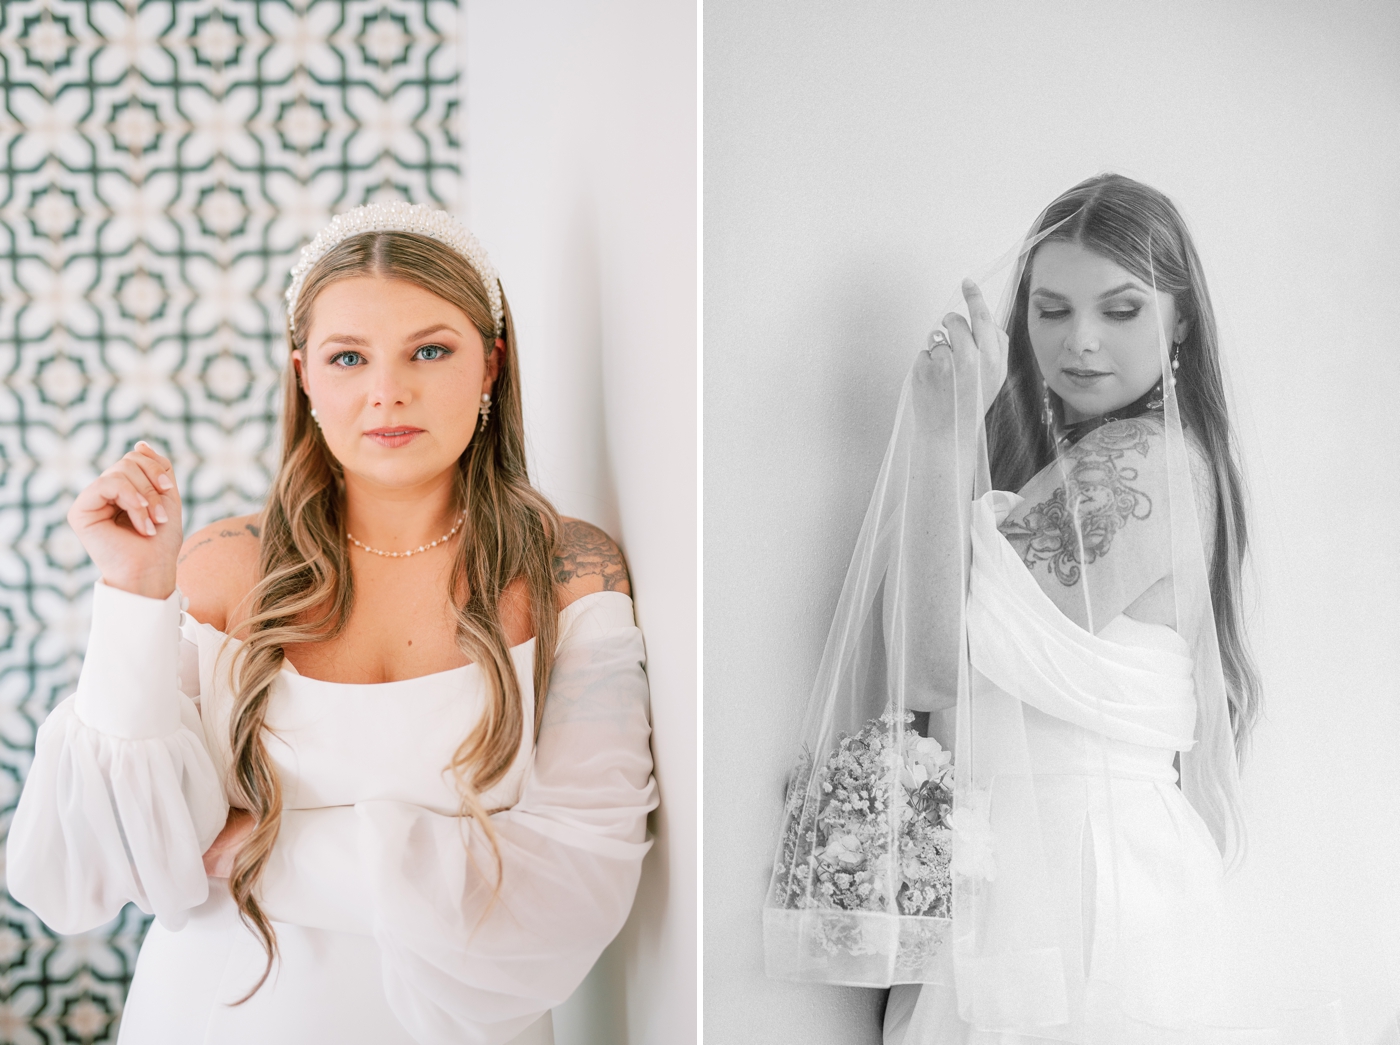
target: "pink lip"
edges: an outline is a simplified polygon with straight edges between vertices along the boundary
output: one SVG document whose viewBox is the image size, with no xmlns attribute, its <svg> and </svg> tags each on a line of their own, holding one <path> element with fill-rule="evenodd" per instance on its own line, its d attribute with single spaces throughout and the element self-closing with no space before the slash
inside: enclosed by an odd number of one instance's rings
<svg viewBox="0 0 1400 1045">
<path fill-rule="evenodd" d="M 391 447 L 399 447 L 408 444 L 417 435 L 422 434 L 424 430 L 411 426 L 387 426 L 371 430 L 367 430 L 364 434 L 382 446 Z"/>
</svg>

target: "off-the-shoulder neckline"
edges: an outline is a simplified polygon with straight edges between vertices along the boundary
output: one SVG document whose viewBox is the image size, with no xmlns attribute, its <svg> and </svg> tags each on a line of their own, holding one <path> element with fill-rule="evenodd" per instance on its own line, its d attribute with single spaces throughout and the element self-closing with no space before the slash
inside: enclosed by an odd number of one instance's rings
<svg viewBox="0 0 1400 1045">
<path fill-rule="evenodd" d="M 351 683 L 320 679 L 302 674 L 284 657 L 281 672 L 291 677 L 326 686 L 359 687 L 400 685 L 445 677 L 458 673 L 472 671 L 480 666 L 474 662 L 441 671 L 407 678 L 375 683 Z M 625 593 L 613 591 L 600 591 L 584 595 L 565 606 L 559 613 L 561 628 L 577 607 L 584 603 L 602 596 L 616 596 L 631 602 L 630 596 Z M 241 640 L 235 638 L 209 624 L 191 617 L 197 626 L 208 630 L 226 641 L 241 644 Z M 512 655 L 534 644 L 537 639 L 533 637 L 508 648 Z"/>
<path fill-rule="evenodd" d="M 1029 571 L 1023 568 L 1008 571 L 1026 597 L 1039 607 L 1040 615 L 1054 622 L 1061 630 L 1066 630 L 1082 643 L 1092 648 L 1096 647 L 1124 651 L 1158 653 L 1187 659 L 1191 658 L 1188 642 L 1174 627 L 1158 622 L 1144 621 L 1122 612 L 1108 622 L 1097 632 L 1091 631 L 1068 616 L 1041 587 Z M 1154 645 L 1150 646 L 1121 642 L 1103 636 L 1102 631 L 1121 618 L 1133 627 L 1170 635 L 1178 649 L 1170 649 Z M 1023 566 L 1019 555 L 1000 529 L 995 503 L 1000 498 L 1010 499 L 1012 509 L 1024 499 L 1021 495 L 1008 491 L 990 490 L 978 498 L 991 513 L 997 545 L 1010 552 L 1019 566 Z"/>
</svg>

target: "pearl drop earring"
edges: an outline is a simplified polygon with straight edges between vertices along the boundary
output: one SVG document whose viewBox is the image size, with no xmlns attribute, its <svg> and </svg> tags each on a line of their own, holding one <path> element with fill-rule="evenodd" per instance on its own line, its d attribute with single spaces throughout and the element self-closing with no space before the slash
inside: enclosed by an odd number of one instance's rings
<svg viewBox="0 0 1400 1045">
<path fill-rule="evenodd" d="M 484 432 L 486 428 L 490 413 L 491 405 L 491 397 L 489 393 L 483 393 L 481 397 L 481 405 L 479 410 L 480 416 L 480 431 Z"/>
</svg>

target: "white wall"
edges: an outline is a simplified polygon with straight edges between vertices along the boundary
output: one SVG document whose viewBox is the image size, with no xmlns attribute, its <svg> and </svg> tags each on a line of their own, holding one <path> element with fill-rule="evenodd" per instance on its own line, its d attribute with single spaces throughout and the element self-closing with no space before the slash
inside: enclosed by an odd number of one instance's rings
<svg viewBox="0 0 1400 1045">
<path fill-rule="evenodd" d="M 780 983 L 763 978 L 759 927 L 787 759 L 890 424 L 900 379 L 962 277 L 1011 247 L 1047 201 L 1084 177 L 1112 168 L 1162 188 L 1182 206 L 1196 234 L 1223 329 L 1234 411 L 1253 494 L 1257 604 L 1252 633 L 1266 683 L 1267 711 L 1246 776 L 1254 852 L 1229 893 L 1257 977 L 1339 991 L 1357 1044 L 1400 1043 L 1400 663 L 1400 474 L 1400 5 L 1344 2 L 835 3 L 711 0 L 705 8 L 705 940 L 705 1039 L 714 1045 L 878 1042 L 878 992 Z"/>
<path fill-rule="evenodd" d="M 466 135 L 469 220 L 496 262 L 518 327 L 533 475 L 561 512 L 600 524 L 617 539 L 629 559 L 639 623 L 647 639 L 656 768 L 663 803 L 652 824 L 656 838 L 630 922 L 577 994 L 554 1015 L 558 1045 L 681 1045 L 695 1038 L 696 988 L 697 486 L 696 337 L 696 10 L 690 3 L 635 0 L 466 0 Z"/>
</svg>

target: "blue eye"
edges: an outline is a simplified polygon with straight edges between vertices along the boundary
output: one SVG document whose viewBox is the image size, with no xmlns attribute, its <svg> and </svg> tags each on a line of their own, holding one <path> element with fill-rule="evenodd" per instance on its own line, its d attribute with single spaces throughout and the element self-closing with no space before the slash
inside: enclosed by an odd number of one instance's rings
<svg viewBox="0 0 1400 1045">
<path fill-rule="evenodd" d="M 363 357 L 360 353 L 353 351 L 343 351 L 332 356 L 330 360 L 330 364 L 349 368 L 359 366 L 363 361 Z"/>
<path fill-rule="evenodd" d="M 418 349 L 414 354 L 414 358 L 429 361 L 446 357 L 451 354 L 450 350 L 443 346 L 439 345 L 427 345 Z"/>
</svg>

